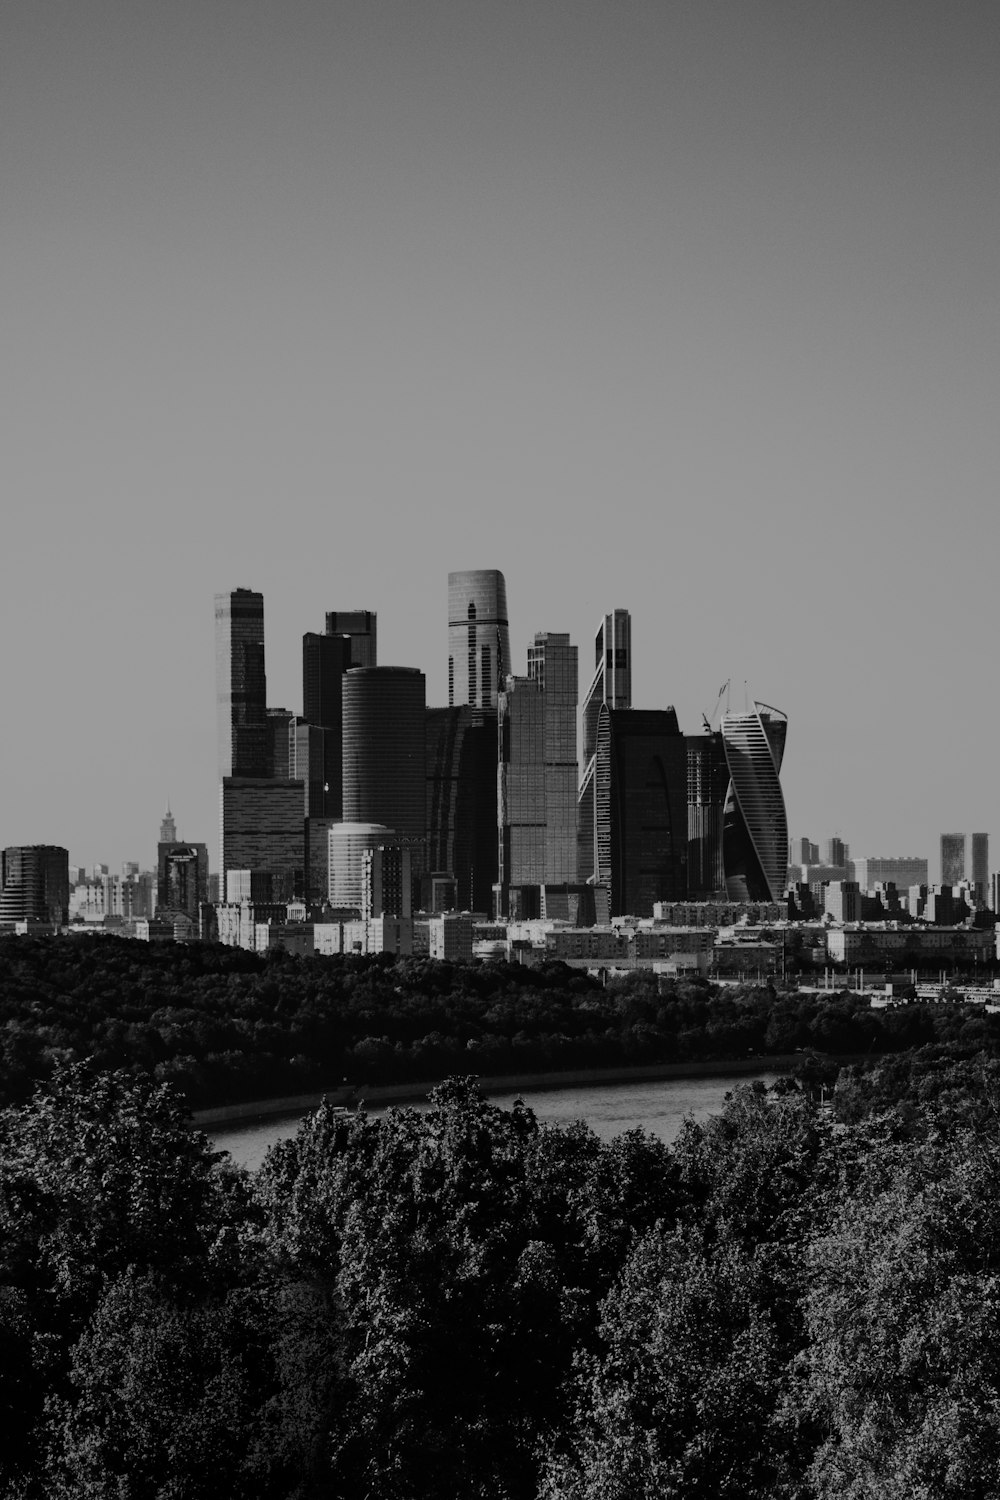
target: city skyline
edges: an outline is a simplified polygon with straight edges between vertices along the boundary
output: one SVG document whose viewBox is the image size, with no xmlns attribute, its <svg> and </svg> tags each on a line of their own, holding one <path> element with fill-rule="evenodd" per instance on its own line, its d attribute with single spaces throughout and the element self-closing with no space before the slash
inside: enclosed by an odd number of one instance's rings
<svg viewBox="0 0 1000 1500">
<path fill-rule="evenodd" d="M 379 611 L 379 660 L 424 670 L 429 704 L 448 703 L 446 572 L 485 563 L 506 574 L 512 672 L 521 675 L 535 632 L 568 632 L 586 666 L 596 618 L 620 606 L 632 613 L 635 705 L 675 708 L 688 729 L 711 711 L 716 682 L 780 703 L 792 726 L 781 780 L 793 832 L 839 833 L 861 854 L 935 854 L 943 830 L 992 828 L 1000 705 L 980 680 L 992 637 L 993 551 L 1000 458 L 995 164 L 1000 135 L 993 8 L 876 1 L 862 8 L 625 5 L 322 3 L 117 8 L 105 0 L 60 11 L 15 0 L 7 8 L 0 243 L 5 507 L 0 566 L 0 840 L 66 846 L 74 863 L 153 861 L 157 820 L 168 795 L 188 837 L 214 845 L 216 771 L 211 595 L 249 585 L 267 598 L 269 701 L 297 708 L 302 633 L 345 604 Z"/>
</svg>

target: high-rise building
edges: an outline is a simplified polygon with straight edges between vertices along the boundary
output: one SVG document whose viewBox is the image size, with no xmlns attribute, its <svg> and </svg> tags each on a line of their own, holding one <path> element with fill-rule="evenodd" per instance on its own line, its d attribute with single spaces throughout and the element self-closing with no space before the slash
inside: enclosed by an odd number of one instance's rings
<svg viewBox="0 0 1000 1500">
<path fill-rule="evenodd" d="M 229 869 L 247 869 L 271 874 L 278 888 L 299 896 L 303 892 L 305 876 L 305 792 L 303 783 L 289 779 L 289 729 L 292 717 L 285 709 L 267 713 L 263 596 L 252 590 L 240 589 L 215 596 L 217 691 L 220 782 L 219 868 L 222 889 Z"/>
<path fill-rule="evenodd" d="M 161 912 L 182 912 L 197 920 L 201 906 L 208 898 L 208 853 L 206 844 L 175 843 L 158 845 L 157 909 Z"/>
<path fill-rule="evenodd" d="M 541 887 L 576 883 L 577 838 L 576 834 L 578 765 L 576 756 L 577 650 L 564 633 L 539 632 L 528 652 L 528 677 L 509 677 L 499 698 L 498 907 L 503 914 L 531 915 L 540 909 Z M 533 894 L 526 900 L 514 894 L 531 890 Z"/>
<path fill-rule="evenodd" d="M 466 706 L 426 709 L 426 781 L 427 871 L 443 890 L 450 880 L 454 886 L 454 904 L 464 911 L 490 912 L 498 872 L 497 809 L 497 713 L 493 710 Z M 425 904 L 438 905 L 429 887 Z"/>
<path fill-rule="evenodd" d="M 68 850 L 60 846 L 34 845 L 30 846 L 8 846 L 0 856 L 0 922 L 40 921 L 61 926 L 68 921 L 69 893 L 69 873 Z"/>
<path fill-rule="evenodd" d="M 287 900 L 304 895 L 306 862 L 305 845 L 304 790 L 301 782 L 292 780 L 280 781 L 268 778 L 224 778 L 220 787 L 220 876 L 223 884 L 228 870 L 247 870 L 272 876 L 275 901 Z"/>
<path fill-rule="evenodd" d="M 219 777 L 262 777 L 270 774 L 268 756 L 263 595 L 243 588 L 215 596 L 217 698 Z"/>
<path fill-rule="evenodd" d="M 724 812 L 730 777 L 720 730 L 686 737 L 687 757 L 688 851 L 687 875 L 690 899 L 705 900 L 724 896 L 726 891 L 723 843 Z"/>
<path fill-rule="evenodd" d="M 177 841 L 177 834 L 176 825 L 168 801 L 165 810 L 164 816 L 161 822 L 159 836 L 159 843 L 173 843 Z M 139 873 L 137 865 L 134 873 Z"/>
<path fill-rule="evenodd" d="M 826 840 L 824 847 L 824 862 L 829 865 L 846 868 L 849 858 L 849 847 L 838 835 Z"/>
<path fill-rule="evenodd" d="M 599 712 L 594 774 L 597 881 L 608 889 L 611 915 L 652 916 L 654 902 L 684 900 L 687 895 L 688 810 L 687 744 L 673 707 L 661 710 L 613 709 L 605 702 Z"/>
<path fill-rule="evenodd" d="M 325 613 L 326 635 L 330 637 L 338 636 L 349 639 L 350 644 L 350 666 L 377 666 L 377 612 L 365 610 L 338 610 Z"/>
<path fill-rule="evenodd" d="M 787 718 L 782 712 L 758 701 L 750 711 L 723 714 L 720 726 L 730 778 L 725 812 L 723 841 L 727 888 L 732 899 L 778 901 L 786 885 L 788 840 L 787 819 L 779 777 L 787 730 Z"/>
<path fill-rule="evenodd" d="M 345 675 L 343 685 L 343 816 L 350 823 L 382 823 L 395 830 L 400 836 L 424 843 L 426 831 L 426 691 L 424 674 L 417 668 L 380 666 L 350 669 Z M 414 875 L 423 874 L 423 860 L 418 854 L 414 861 Z"/>
<path fill-rule="evenodd" d="M 985 903 L 989 893 L 989 842 L 987 833 L 981 832 L 971 834 L 971 857 L 970 864 L 971 880 L 976 898 Z"/>
<path fill-rule="evenodd" d="M 496 709 L 498 693 L 510 671 L 511 661 L 505 578 L 500 571 L 494 569 L 451 571 L 448 576 L 448 652 L 449 706 L 471 705 L 476 707 Z"/>
<path fill-rule="evenodd" d="M 966 835 L 962 833 L 947 833 L 940 836 L 941 885 L 954 886 L 966 878 Z"/>
<path fill-rule="evenodd" d="M 581 777 L 578 793 L 578 880 L 583 881 L 594 880 L 597 864 L 595 809 L 595 778 L 598 725 L 601 707 L 606 704 L 612 710 L 630 709 L 632 700 L 631 619 L 628 610 L 617 609 L 603 617 L 595 638 L 595 670 L 582 703 L 582 746 Z"/>
</svg>

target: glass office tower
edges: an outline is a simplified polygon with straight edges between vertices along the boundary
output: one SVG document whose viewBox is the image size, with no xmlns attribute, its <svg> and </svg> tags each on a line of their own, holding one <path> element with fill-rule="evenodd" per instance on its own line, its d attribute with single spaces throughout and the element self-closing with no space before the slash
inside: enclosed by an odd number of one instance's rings
<svg viewBox="0 0 1000 1500">
<path fill-rule="evenodd" d="M 750 711 L 722 715 L 721 732 L 730 779 L 724 818 L 724 857 L 727 887 L 731 899 L 778 901 L 786 888 L 788 841 L 787 817 L 779 777 L 787 731 L 787 717 L 780 711 L 758 701 Z"/>
<path fill-rule="evenodd" d="M 496 709 L 498 694 L 511 667 L 505 576 L 496 569 L 450 572 L 448 576 L 448 662 L 449 706 L 466 705 Z"/>
</svg>

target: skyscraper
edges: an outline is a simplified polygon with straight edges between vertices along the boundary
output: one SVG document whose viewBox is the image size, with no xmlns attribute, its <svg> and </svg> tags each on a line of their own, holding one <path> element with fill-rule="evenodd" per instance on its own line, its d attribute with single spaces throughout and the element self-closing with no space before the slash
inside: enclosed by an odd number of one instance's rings
<svg viewBox="0 0 1000 1500">
<path fill-rule="evenodd" d="M 675 709 L 651 710 L 613 709 L 605 702 L 599 710 L 594 774 L 597 865 L 595 878 L 608 889 L 611 915 L 651 916 L 654 902 L 682 900 L 687 896 L 688 807 L 687 798 L 687 741 L 680 731 Z"/>
<path fill-rule="evenodd" d="M 467 706 L 444 708 L 431 707 L 426 710 L 426 773 L 427 873 L 450 876 L 455 885 L 455 904 L 465 911 L 490 912 L 497 875 L 497 715 L 495 711 Z"/>
<path fill-rule="evenodd" d="M 343 720 L 344 820 L 353 823 L 380 823 L 423 845 L 426 832 L 426 694 L 424 674 L 417 668 L 381 666 L 350 669 L 345 675 L 343 685 Z M 423 863 L 418 852 L 413 861 L 415 875 L 423 872 Z"/>
<path fill-rule="evenodd" d="M 219 777 L 261 777 L 270 774 L 268 756 L 263 597 L 260 593 L 243 588 L 215 596 L 217 704 Z"/>
<path fill-rule="evenodd" d="M 217 698 L 220 781 L 219 863 L 220 889 L 225 890 L 227 872 L 236 868 L 271 874 L 281 892 L 301 894 L 305 878 L 305 793 L 303 783 L 288 778 L 289 713 L 278 709 L 269 717 L 266 702 L 263 595 L 248 589 L 215 595 Z"/>
<path fill-rule="evenodd" d="M 989 869 L 988 834 L 984 832 L 971 834 L 971 878 L 976 897 L 983 902 L 987 900 L 989 892 Z"/>
<path fill-rule="evenodd" d="M 688 862 L 688 896 L 693 899 L 707 899 L 724 895 L 726 891 L 723 838 L 725 802 L 730 778 L 720 731 L 711 731 L 698 736 L 687 736 Z"/>
<path fill-rule="evenodd" d="M 327 612 L 325 617 L 326 635 L 346 637 L 350 640 L 350 666 L 377 666 L 377 612 L 365 610 L 336 610 Z"/>
<path fill-rule="evenodd" d="M 499 747 L 499 796 L 498 907 L 502 914 L 536 915 L 540 909 L 540 891 L 544 885 L 576 883 L 577 758 L 576 753 L 577 651 L 566 634 L 539 632 L 528 652 L 528 677 L 508 677 L 498 701 Z"/>
<path fill-rule="evenodd" d="M 954 887 L 964 881 L 970 881 L 978 899 L 985 902 L 989 888 L 989 873 L 988 834 L 981 832 L 968 836 L 963 833 L 942 834 L 940 840 L 941 862 L 941 884 Z"/>
<path fill-rule="evenodd" d="M 962 833 L 947 833 L 940 836 L 941 885 L 954 886 L 966 878 L 966 835 Z"/>
<path fill-rule="evenodd" d="M 787 717 L 778 710 L 759 702 L 749 711 L 722 715 L 721 733 L 730 779 L 724 818 L 724 857 L 727 886 L 731 899 L 779 901 L 786 884 L 788 841 L 787 819 L 779 778 L 787 730 Z"/>
<path fill-rule="evenodd" d="M 603 617 L 595 638 L 595 670 L 582 704 L 582 750 L 581 777 L 578 794 L 578 880 L 583 881 L 593 880 L 597 866 L 597 854 L 595 840 L 595 773 L 598 725 L 601 707 L 605 704 L 613 710 L 630 709 L 632 700 L 631 657 L 631 619 L 628 610 L 617 609 Z"/>
<path fill-rule="evenodd" d="M 450 572 L 448 576 L 449 639 L 448 651 L 449 706 L 497 707 L 497 696 L 510 669 L 511 662 L 505 579 L 499 570 L 488 569 Z"/>
</svg>

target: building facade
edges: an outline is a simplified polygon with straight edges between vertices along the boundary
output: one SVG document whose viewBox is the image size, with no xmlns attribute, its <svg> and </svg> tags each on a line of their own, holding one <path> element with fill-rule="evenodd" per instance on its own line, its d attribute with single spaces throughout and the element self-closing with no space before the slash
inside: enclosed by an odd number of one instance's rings
<svg viewBox="0 0 1000 1500">
<path fill-rule="evenodd" d="M 69 863 L 68 850 L 60 846 L 34 845 L 30 846 L 8 846 L 0 856 L 0 922 L 38 921 L 61 926 L 69 920 Z"/>
<path fill-rule="evenodd" d="M 604 703 L 599 714 L 594 780 L 597 864 L 596 879 L 609 890 L 610 915 L 651 916 L 655 902 L 682 900 L 687 896 L 688 819 L 687 814 L 687 748 L 673 708 L 657 710 L 613 709 Z"/>
<path fill-rule="evenodd" d="M 345 674 L 343 688 L 343 816 L 350 823 L 381 823 L 395 830 L 397 834 L 424 847 L 426 826 L 426 690 L 424 674 L 417 668 L 379 666 L 351 669 Z M 414 875 L 424 873 L 423 855 L 414 852 Z"/>
<path fill-rule="evenodd" d="M 432 880 L 454 883 L 454 905 L 465 911 L 489 912 L 498 875 L 497 802 L 498 735 L 496 710 L 464 707 L 426 709 L 426 822 L 427 844 L 426 869 Z M 429 888 L 426 905 L 435 910 L 438 904 Z"/>
<path fill-rule="evenodd" d="M 220 788 L 220 879 L 224 889 L 227 872 L 234 869 L 259 871 L 271 875 L 277 899 L 291 899 L 304 893 L 306 860 L 305 849 L 304 786 L 300 781 L 277 781 L 270 777 L 254 778 L 223 778 Z"/>
<path fill-rule="evenodd" d="M 339 636 L 348 640 L 350 653 L 349 667 L 362 666 L 369 667 L 378 665 L 377 654 L 377 613 L 369 610 L 356 609 L 328 611 L 325 617 L 326 636 L 331 637 Z"/>
<path fill-rule="evenodd" d="M 848 876 L 856 881 L 861 891 L 870 892 L 877 884 L 886 885 L 892 882 L 900 892 L 916 885 L 927 885 L 929 881 L 928 859 L 912 856 L 892 856 L 888 857 L 860 857 L 849 861 Z"/>
</svg>

